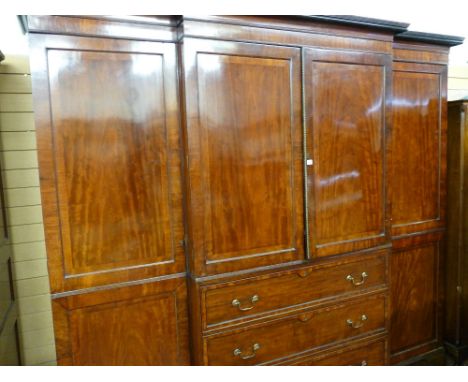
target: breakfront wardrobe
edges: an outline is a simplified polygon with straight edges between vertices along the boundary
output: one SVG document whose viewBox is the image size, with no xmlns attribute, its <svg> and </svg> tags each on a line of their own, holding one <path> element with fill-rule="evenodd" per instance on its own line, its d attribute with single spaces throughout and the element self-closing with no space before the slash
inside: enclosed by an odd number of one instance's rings
<svg viewBox="0 0 468 382">
<path fill-rule="evenodd" d="M 408 24 L 348 16 L 278 17 L 98 17 L 28 16 L 40 174 L 57 353 L 60 365 L 378 365 L 399 363 L 441 348 L 442 270 L 446 183 L 446 82 L 448 47 L 462 42 L 459 38 L 406 31 Z"/>
</svg>

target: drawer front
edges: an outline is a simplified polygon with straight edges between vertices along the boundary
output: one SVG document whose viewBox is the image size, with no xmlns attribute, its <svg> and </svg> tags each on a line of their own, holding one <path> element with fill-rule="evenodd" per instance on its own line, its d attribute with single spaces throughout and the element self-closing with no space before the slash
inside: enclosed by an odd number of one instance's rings
<svg viewBox="0 0 468 382">
<path fill-rule="evenodd" d="M 306 310 L 283 319 L 234 332 L 230 332 L 206 338 L 205 343 L 207 351 L 205 361 L 210 365 L 253 365 L 277 359 L 310 349 L 379 330 L 385 330 L 385 295 L 378 295 L 363 299 L 314 310 Z"/>
<path fill-rule="evenodd" d="M 385 339 L 377 342 L 364 344 L 357 347 L 355 346 L 349 346 L 345 348 L 328 353 L 302 358 L 289 363 L 289 365 L 296 366 L 380 366 L 385 365 L 385 348 L 386 346 Z"/>
<path fill-rule="evenodd" d="M 202 287 L 202 306 L 205 311 L 206 320 L 204 324 L 205 328 L 228 321 L 239 319 L 265 312 L 311 301 L 317 299 L 325 298 L 378 286 L 386 284 L 386 260 L 387 250 L 362 258 L 356 258 L 346 263 L 304 267 L 298 270 L 276 273 L 270 276 L 263 276 L 215 286 Z"/>
</svg>

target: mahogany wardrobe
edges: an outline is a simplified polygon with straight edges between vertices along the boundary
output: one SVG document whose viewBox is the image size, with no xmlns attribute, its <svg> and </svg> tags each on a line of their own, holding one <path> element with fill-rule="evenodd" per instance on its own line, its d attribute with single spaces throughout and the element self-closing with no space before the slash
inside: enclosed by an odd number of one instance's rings
<svg viewBox="0 0 468 382">
<path fill-rule="evenodd" d="M 28 16 L 28 23 L 41 190 L 58 364 L 67 365 L 365 365 L 405 364 L 420 356 L 443 349 L 443 268 L 446 200 L 447 67 L 449 47 L 462 43 L 463 38 L 406 31 L 409 24 L 351 16 L 262 16 L 158 17 Z"/>
</svg>

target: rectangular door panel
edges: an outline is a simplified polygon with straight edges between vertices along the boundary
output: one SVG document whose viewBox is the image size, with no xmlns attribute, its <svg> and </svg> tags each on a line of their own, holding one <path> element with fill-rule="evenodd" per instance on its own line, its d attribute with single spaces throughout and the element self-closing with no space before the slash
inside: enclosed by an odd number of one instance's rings
<svg viewBox="0 0 468 382">
<path fill-rule="evenodd" d="M 396 247 L 391 256 L 390 266 L 391 304 L 391 325 L 390 348 L 393 361 L 400 357 L 408 358 L 408 354 L 404 354 L 427 345 L 435 345 L 438 339 L 439 279 L 439 241 L 429 241 L 425 240 L 417 244 L 394 243 Z"/>
<path fill-rule="evenodd" d="M 191 225 L 191 248 L 195 272 L 199 274 L 223 272 L 302 259 L 304 255 L 303 244 L 303 199 L 302 143 L 299 50 L 291 48 L 186 39 L 184 43 L 184 68 L 186 79 L 187 138 Z"/>
<path fill-rule="evenodd" d="M 314 256 L 325 256 L 374 246 L 387 241 L 388 209 L 386 200 L 385 153 L 385 137 L 388 120 L 386 109 L 386 101 L 389 96 L 389 56 L 307 49 L 304 53 L 307 127 L 308 187 L 310 199 L 309 210 L 309 227 L 311 250 Z"/>
<path fill-rule="evenodd" d="M 185 278 L 176 278 L 138 285 L 105 290 L 60 298 L 53 300 L 54 323 L 57 353 L 58 364 L 83 365 L 133 366 L 138 365 L 189 365 L 188 320 Z"/>
<path fill-rule="evenodd" d="M 45 218 L 46 239 L 50 265 L 53 269 L 51 283 L 53 292 L 184 271 L 181 170 L 176 73 L 176 49 L 174 44 L 149 43 L 70 37 L 47 37 L 47 42 L 40 36 L 33 36 L 35 49 L 32 61 L 41 180 Z M 50 110 L 44 108 L 45 100 L 50 100 Z"/>
<path fill-rule="evenodd" d="M 394 64 L 393 77 L 393 112 L 391 187 L 392 213 L 392 236 L 398 236 L 418 232 L 443 226 L 445 219 L 444 203 L 445 197 L 445 176 L 446 128 L 442 121 L 446 119 L 446 66 L 441 65 L 417 64 L 398 62 Z"/>
</svg>

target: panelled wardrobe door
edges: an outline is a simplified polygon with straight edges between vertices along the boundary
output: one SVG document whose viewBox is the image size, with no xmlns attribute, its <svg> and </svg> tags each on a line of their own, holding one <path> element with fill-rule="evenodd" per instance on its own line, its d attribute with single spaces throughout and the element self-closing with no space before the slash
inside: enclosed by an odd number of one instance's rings
<svg viewBox="0 0 468 382">
<path fill-rule="evenodd" d="M 186 82 L 187 146 L 190 234 L 189 247 L 194 273 L 198 275 L 218 273 L 304 260 L 303 165 L 301 103 L 300 50 L 295 48 L 185 38 L 183 45 L 183 62 Z"/>
<path fill-rule="evenodd" d="M 309 233 L 312 256 L 317 257 L 332 255 L 381 245 L 389 241 L 389 207 L 386 200 L 386 127 L 390 123 L 386 105 L 390 97 L 391 56 L 379 54 L 306 49 L 304 59 L 305 87 L 306 93 L 307 165 L 309 208 Z"/>
<path fill-rule="evenodd" d="M 448 48 L 403 42 L 394 43 L 392 127 L 391 156 L 391 176 L 390 197 L 392 201 L 392 252 L 390 264 L 391 303 L 391 327 L 390 340 L 391 362 L 398 363 L 440 347 L 441 335 L 442 282 L 441 277 L 443 249 L 442 242 L 445 224 L 447 105 L 447 68 Z"/>
<path fill-rule="evenodd" d="M 30 38 L 32 49 L 31 62 L 42 198 L 58 364 L 76 365 L 181 365 L 189 363 L 187 296 L 185 271 L 182 188 L 181 139 L 179 117 L 176 48 L 175 43 L 143 42 L 113 39 L 32 34 Z"/>
<path fill-rule="evenodd" d="M 158 365 L 167 366 L 190 364 L 186 278 L 182 277 L 154 282 L 94 291 L 62 297 L 52 301 L 57 357 L 59 365 L 69 365 L 146 366 Z"/>
<path fill-rule="evenodd" d="M 180 141 L 176 73 L 176 46 L 171 43 L 142 42 L 82 37 L 31 35 L 32 63 L 42 196 L 43 200 L 47 248 L 52 292 L 135 280 L 185 271 L 183 240 L 184 236 L 182 209 Z"/>
<path fill-rule="evenodd" d="M 447 70 L 445 65 L 435 65 L 419 63 L 395 62 L 393 70 L 393 118 L 391 186 L 392 208 L 392 237 L 443 227 L 445 223 L 445 160 L 442 160 L 446 149 L 446 127 L 443 127 L 441 121 L 446 119 L 446 106 L 442 106 L 446 100 L 446 80 Z"/>
</svg>

